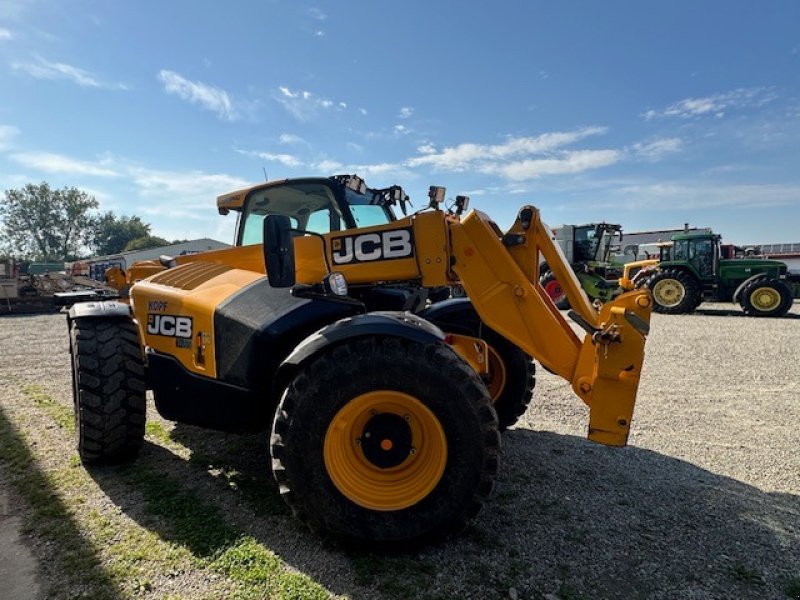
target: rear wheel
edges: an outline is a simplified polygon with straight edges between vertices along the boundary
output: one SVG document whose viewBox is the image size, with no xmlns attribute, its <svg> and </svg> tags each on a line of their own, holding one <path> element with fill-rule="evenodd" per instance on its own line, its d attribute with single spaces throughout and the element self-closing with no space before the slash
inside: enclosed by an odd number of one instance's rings
<svg viewBox="0 0 800 600">
<path fill-rule="evenodd" d="M 79 319 L 71 321 L 70 336 L 74 406 L 79 455 L 84 463 L 116 463 L 132 459 L 139 453 L 144 439 L 146 406 L 144 368 L 137 328 L 132 321 L 120 319 Z"/>
<path fill-rule="evenodd" d="M 566 310 L 570 308 L 570 304 L 565 292 L 553 273 L 550 270 L 540 277 L 540 283 L 543 287 L 545 291 L 559 310 Z"/>
<path fill-rule="evenodd" d="M 770 317 L 777 317 L 784 316 L 790 309 L 793 301 L 791 289 L 781 280 L 764 277 L 753 280 L 746 284 L 740 293 L 740 303 L 745 313 L 751 316 Z"/>
<path fill-rule="evenodd" d="M 353 544 L 406 545 L 447 536 L 462 530 L 491 490 L 496 471 L 499 442 L 496 416 L 483 384 L 473 370 L 444 344 L 423 344 L 395 338 L 359 338 L 325 350 L 302 369 L 285 391 L 273 425 L 271 447 L 274 473 L 283 496 L 296 515 L 314 531 Z"/>
<path fill-rule="evenodd" d="M 657 272 L 647 280 L 646 286 L 651 292 L 654 301 L 653 310 L 657 312 L 668 314 L 680 314 L 692 312 L 702 301 L 701 291 L 695 279 L 683 271 L 669 269 Z"/>
</svg>

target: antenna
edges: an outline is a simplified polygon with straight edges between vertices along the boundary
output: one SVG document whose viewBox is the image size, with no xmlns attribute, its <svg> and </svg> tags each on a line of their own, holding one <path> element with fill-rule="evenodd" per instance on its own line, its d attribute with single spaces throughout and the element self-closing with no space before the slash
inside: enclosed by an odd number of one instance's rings
<svg viewBox="0 0 800 600">
<path fill-rule="evenodd" d="M 267 173 L 265 167 L 262 167 L 262 170 L 264 174 L 265 180 L 267 183 L 268 181 Z"/>
</svg>

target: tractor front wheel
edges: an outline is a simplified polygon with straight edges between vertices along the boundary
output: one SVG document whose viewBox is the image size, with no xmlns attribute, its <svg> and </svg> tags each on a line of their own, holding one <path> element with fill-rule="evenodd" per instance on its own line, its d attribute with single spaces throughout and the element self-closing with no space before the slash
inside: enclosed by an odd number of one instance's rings
<svg viewBox="0 0 800 600">
<path fill-rule="evenodd" d="M 702 300 L 701 291 L 697 282 L 691 275 L 679 270 L 668 269 L 663 271 L 658 271 L 647 280 L 646 286 L 651 292 L 654 301 L 653 310 L 660 313 L 671 314 L 682 314 L 694 311 Z"/>
<path fill-rule="evenodd" d="M 70 327 L 70 341 L 75 419 L 79 454 L 84 463 L 116 463 L 132 459 L 139 453 L 144 440 L 146 411 L 146 389 L 144 367 L 137 327 L 132 321 L 120 319 L 79 319 L 72 320 Z"/>
<path fill-rule="evenodd" d="M 314 531 L 352 545 L 407 546 L 461 532 L 491 491 L 496 470 L 499 439 L 496 416 L 485 387 L 475 372 L 443 343 L 419 343 L 397 338 L 368 337 L 350 340 L 324 350 L 301 369 L 285 391 L 274 421 L 271 442 L 273 471 L 283 497 L 296 516 Z"/>
<path fill-rule="evenodd" d="M 792 305 L 793 299 L 791 289 L 781 280 L 764 277 L 755 279 L 744 286 L 739 297 L 740 303 L 746 315 L 764 317 L 782 317 L 788 312 Z"/>
</svg>

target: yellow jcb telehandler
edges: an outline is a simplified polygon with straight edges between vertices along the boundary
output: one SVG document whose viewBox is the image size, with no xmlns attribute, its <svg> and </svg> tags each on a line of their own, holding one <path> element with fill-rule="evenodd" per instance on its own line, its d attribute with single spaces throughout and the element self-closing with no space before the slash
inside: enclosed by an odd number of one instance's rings
<svg viewBox="0 0 800 600">
<path fill-rule="evenodd" d="M 401 188 L 370 189 L 356 176 L 273 181 L 219 197 L 220 213 L 238 212 L 237 247 L 141 264 L 115 276 L 122 298 L 74 303 L 68 310 L 79 452 L 84 462 L 116 462 L 134 458 L 143 443 L 146 389 L 152 390 L 157 410 L 167 419 L 229 431 L 271 430 L 272 468 L 281 493 L 297 517 L 320 534 L 356 544 L 405 545 L 448 536 L 463 529 L 491 491 L 497 468 L 500 430 L 513 424 L 530 402 L 534 381 L 533 360 L 566 380 L 590 409 L 588 438 L 607 445 L 623 446 L 627 441 L 642 365 L 652 303 L 647 291 L 630 291 L 598 309 L 591 305 L 534 206 L 524 206 L 506 233 L 481 211 L 464 215 L 468 199 L 458 196 L 452 210 L 442 210 L 445 188 L 431 187 L 429 208 L 396 219 L 394 207 L 405 209 L 407 197 Z M 538 283 L 541 255 L 567 291 L 574 321 L 586 332 L 580 339 Z M 469 297 L 440 301 L 442 291 L 461 284 Z"/>
</svg>

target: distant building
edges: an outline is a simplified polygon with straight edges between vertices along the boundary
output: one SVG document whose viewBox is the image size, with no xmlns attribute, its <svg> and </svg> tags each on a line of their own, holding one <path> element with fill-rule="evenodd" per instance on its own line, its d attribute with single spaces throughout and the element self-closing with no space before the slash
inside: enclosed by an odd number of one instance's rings
<svg viewBox="0 0 800 600">
<path fill-rule="evenodd" d="M 800 242 L 796 243 L 759 244 L 750 245 L 756 249 L 756 252 L 768 258 L 782 261 L 786 263 L 790 271 L 796 272 L 800 272 Z"/>
<path fill-rule="evenodd" d="M 138 261 L 157 260 L 160 256 L 165 255 L 172 257 L 228 248 L 230 245 L 208 238 L 202 238 L 195 240 L 150 249 L 125 252 L 117 254 L 94 258 L 82 261 L 78 261 L 72 264 L 72 269 L 81 271 L 87 276 L 99 281 L 103 281 L 105 272 L 109 268 L 116 266 L 126 269 Z"/>
</svg>

